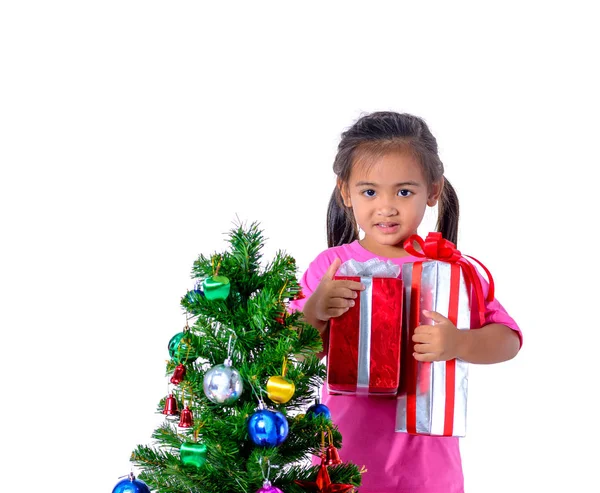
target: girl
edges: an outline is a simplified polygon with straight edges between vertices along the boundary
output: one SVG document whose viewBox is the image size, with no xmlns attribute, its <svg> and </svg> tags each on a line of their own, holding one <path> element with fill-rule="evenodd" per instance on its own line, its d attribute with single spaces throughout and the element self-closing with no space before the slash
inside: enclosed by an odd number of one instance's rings
<svg viewBox="0 0 600 493">
<path fill-rule="evenodd" d="M 338 180 L 329 204 L 327 219 L 328 249 L 317 256 L 301 280 L 305 298 L 294 302 L 291 308 L 302 310 L 306 321 L 319 329 L 327 348 L 328 321 L 348 311 L 363 286 L 359 282 L 332 280 L 340 264 L 350 259 L 365 261 L 371 258 L 388 259 L 399 265 L 416 260 L 403 249 L 403 241 L 416 232 L 427 206 L 434 207 L 439 202 L 438 229 L 446 239 L 456 243 L 458 223 L 458 201 L 454 189 L 443 175 L 444 167 L 438 156 L 437 143 L 423 120 L 412 115 L 389 112 L 376 112 L 361 118 L 343 134 L 333 166 Z M 342 434 L 344 459 L 366 467 L 360 493 L 463 493 L 464 489 L 458 437 L 415 436 L 395 432 L 396 399 L 360 398 L 352 396 L 329 396 L 325 387 L 321 401 L 328 406 Z M 486 325 L 477 330 L 459 330 L 450 320 L 435 312 L 425 313 L 435 324 L 415 328 L 413 357 L 420 361 L 439 361 L 457 358 L 473 363 L 496 363 L 512 359 L 521 347 L 521 332 L 517 325 L 495 299 L 487 304 L 485 314 Z M 364 238 L 359 240 L 359 228 L 364 231 Z"/>
</svg>

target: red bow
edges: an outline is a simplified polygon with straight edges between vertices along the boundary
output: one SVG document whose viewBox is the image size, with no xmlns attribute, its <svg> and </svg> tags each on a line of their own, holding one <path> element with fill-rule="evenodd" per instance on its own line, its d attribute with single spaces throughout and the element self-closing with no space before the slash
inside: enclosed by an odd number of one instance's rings
<svg viewBox="0 0 600 493">
<path fill-rule="evenodd" d="M 404 249 L 413 256 L 455 263 L 461 258 L 461 254 L 453 243 L 443 238 L 441 233 L 437 232 L 430 232 L 424 240 L 416 234 L 409 237 L 404 243 Z M 417 242 L 421 248 L 422 253 L 416 250 L 412 243 Z"/>
<path fill-rule="evenodd" d="M 460 265 L 464 272 L 467 285 L 473 287 L 477 302 L 481 325 L 485 324 L 483 316 L 484 308 L 483 286 L 475 268 L 461 253 L 457 248 L 455 244 L 443 238 L 441 232 L 429 232 L 425 240 L 415 234 L 406 239 L 403 246 L 406 251 L 416 257 L 429 260 L 436 260 Z M 473 257 L 467 256 L 479 264 L 485 271 L 489 281 L 489 289 L 487 297 L 485 301 L 489 302 L 493 300 L 494 296 L 494 283 L 490 271 L 479 261 Z M 421 251 L 416 250 L 414 246 L 415 241 L 420 246 Z"/>
</svg>

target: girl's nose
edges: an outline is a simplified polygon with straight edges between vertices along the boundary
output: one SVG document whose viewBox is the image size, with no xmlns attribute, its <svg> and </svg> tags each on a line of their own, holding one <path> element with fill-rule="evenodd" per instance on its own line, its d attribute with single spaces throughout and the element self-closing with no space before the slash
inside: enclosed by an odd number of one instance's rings
<svg viewBox="0 0 600 493">
<path fill-rule="evenodd" d="M 391 203 L 387 202 L 388 203 L 382 203 L 378 210 L 378 214 L 383 215 L 381 216 L 388 217 L 393 216 L 398 214 L 398 210 Z"/>
</svg>

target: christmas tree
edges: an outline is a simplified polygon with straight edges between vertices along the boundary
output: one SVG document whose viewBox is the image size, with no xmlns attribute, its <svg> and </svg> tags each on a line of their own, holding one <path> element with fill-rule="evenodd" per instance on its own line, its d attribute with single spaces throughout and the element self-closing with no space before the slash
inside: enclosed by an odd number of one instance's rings
<svg viewBox="0 0 600 493">
<path fill-rule="evenodd" d="M 168 348 L 170 358 L 166 367 L 170 391 L 158 404 L 158 412 L 165 415 L 165 422 L 153 432 L 153 444 L 136 446 L 131 459 L 141 470 L 138 480 L 145 482 L 152 490 L 165 493 L 196 492 L 200 493 L 255 492 L 352 491 L 354 485 L 360 485 L 360 472 L 355 464 L 341 463 L 336 453 L 343 440 L 327 408 L 315 399 L 324 380 L 326 370 L 316 354 L 323 349 L 319 331 L 302 321 L 300 312 L 288 313 L 288 301 L 302 297 L 295 260 L 280 250 L 266 267 L 261 265 L 264 236 L 257 222 L 248 227 L 238 223 L 228 234 L 228 251 L 200 257 L 193 264 L 192 275 L 197 284 L 180 300 L 187 319 L 184 329 L 170 337 Z M 322 457 L 321 466 L 312 466 L 309 459 L 311 453 Z"/>
</svg>

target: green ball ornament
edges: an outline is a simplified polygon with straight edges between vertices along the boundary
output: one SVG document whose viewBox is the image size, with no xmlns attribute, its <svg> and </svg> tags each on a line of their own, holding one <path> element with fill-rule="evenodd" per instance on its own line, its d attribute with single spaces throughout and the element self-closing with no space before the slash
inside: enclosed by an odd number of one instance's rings
<svg viewBox="0 0 600 493">
<path fill-rule="evenodd" d="M 205 297 L 210 300 L 225 300 L 228 296 L 230 292 L 230 282 L 228 278 L 224 276 L 217 275 L 206 278 L 203 282 L 203 289 Z"/>
<path fill-rule="evenodd" d="M 195 466 L 199 468 L 206 462 L 207 448 L 205 444 L 201 443 L 193 442 L 185 442 L 181 444 L 180 451 L 180 459 L 183 465 L 191 465 Z"/>
<path fill-rule="evenodd" d="M 172 359 L 179 363 L 185 364 L 195 360 L 199 357 L 199 351 L 197 338 L 186 330 L 185 332 L 181 332 L 172 337 L 168 345 L 169 354 Z"/>
</svg>

